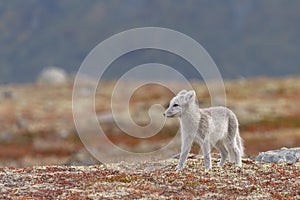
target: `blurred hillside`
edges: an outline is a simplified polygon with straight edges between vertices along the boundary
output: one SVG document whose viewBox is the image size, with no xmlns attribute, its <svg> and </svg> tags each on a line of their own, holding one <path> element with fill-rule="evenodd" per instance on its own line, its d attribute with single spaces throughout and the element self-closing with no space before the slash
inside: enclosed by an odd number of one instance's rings
<svg viewBox="0 0 300 200">
<path fill-rule="evenodd" d="M 23 166 L 61 164 L 90 164 L 95 162 L 85 150 L 75 128 L 72 112 L 72 95 L 73 83 L 69 82 L 62 85 L 36 84 L 0 86 L 0 166 Z M 254 156 L 259 152 L 286 147 L 297 147 L 300 143 L 300 109 L 299 105 L 300 97 L 300 77 L 289 77 L 277 79 L 265 78 L 243 79 L 225 82 L 227 101 L 227 106 L 237 114 L 240 124 L 241 135 L 244 140 L 247 155 Z M 175 137 L 179 125 L 177 119 L 167 119 L 166 123 L 159 133 L 146 139 L 128 136 L 116 124 L 111 114 L 111 97 L 115 83 L 110 81 L 102 83 L 102 88 L 97 90 L 95 108 L 99 123 L 109 140 L 121 148 L 131 152 L 149 152 L 159 149 L 167 144 Z M 155 84 L 148 84 L 136 90 L 130 100 L 130 113 L 133 120 L 140 125 L 145 125 L 149 124 L 148 109 L 155 104 L 160 104 L 166 107 L 173 96 L 169 89 Z M 192 87 L 196 90 L 201 108 L 210 106 L 211 102 L 209 93 L 204 83 L 200 82 L 194 82 Z M 84 110 L 87 99 L 86 93 L 91 88 L 88 84 L 81 88 L 79 99 L 77 100 Z M 92 130 L 86 119 L 90 116 L 83 115 L 82 119 L 86 126 L 83 130 L 85 135 L 98 130 Z M 105 146 L 104 141 L 96 137 L 92 139 L 97 149 Z M 176 153 L 180 151 L 180 142 L 178 137 L 173 147 Z M 107 149 L 101 152 L 111 157 L 114 152 Z M 198 154 L 199 147 L 195 145 L 191 151 Z M 182 89 L 181 85 L 172 83 L 175 88 Z M 163 111 L 157 111 L 155 116 L 162 116 Z M 126 107 L 124 102 L 120 107 Z M 126 116 L 123 122 L 127 123 Z M 140 132 L 142 137 L 145 132 Z"/>
<path fill-rule="evenodd" d="M 43 67 L 53 65 L 64 68 L 68 72 L 76 72 L 88 52 L 100 42 L 114 34 L 131 28 L 149 26 L 159 26 L 174 29 L 184 33 L 197 40 L 210 54 L 218 66 L 222 74 L 226 78 L 246 77 L 260 75 L 275 76 L 293 74 L 300 74 L 299 62 L 300 42 L 299 36 L 300 30 L 299 22 L 300 18 L 299 8 L 300 1 L 292 0 L 287 2 L 283 0 L 263 1 L 241 1 L 235 0 L 213 1 L 208 0 L 198 1 L 161 1 L 157 0 L 151 1 L 124 1 L 68 0 L 64 1 L 52 0 L 37 0 L 19 1 L 0 1 L 0 83 L 17 82 L 32 82 Z M 178 61 L 178 57 L 155 51 L 144 51 L 125 56 L 121 66 L 149 62 L 157 62 L 167 64 L 174 67 L 185 67 L 186 63 Z M 186 76 L 192 78 L 200 78 L 193 75 L 194 71 L 185 68 Z M 112 73 L 118 70 L 117 66 Z"/>
</svg>

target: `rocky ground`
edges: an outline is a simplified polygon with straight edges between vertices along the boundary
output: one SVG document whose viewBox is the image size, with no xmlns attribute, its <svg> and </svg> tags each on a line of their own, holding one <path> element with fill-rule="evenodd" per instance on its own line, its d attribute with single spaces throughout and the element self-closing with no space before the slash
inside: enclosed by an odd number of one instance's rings
<svg viewBox="0 0 300 200">
<path fill-rule="evenodd" d="M 210 171 L 204 171 L 203 163 L 202 159 L 189 158 L 183 171 L 176 173 L 174 169 L 177 163 L 177 159 L 169 159 L 156 162 L 130 163 L 123 162 L 116 164 L 110 164 L 90 166 L 41 166 L 22 168 L 0 168 L 0 199 L 30 199 L 34 198 L 38 199 L 42 198 L 49 199 L 97 199 L 101 198 L 110 199 L 219 199 L 300 199 L 300 170 L 300 162 L 293 164 L 282 163 L 274 164 L 262 163 L 248 159 L 243 159 L 243 167 L 237 167 L 232 164 L 228 163 L 222 168 L 217 167 L 217 163 L 219 159 L 213 157 L 213 169 Z"/>
</svg>

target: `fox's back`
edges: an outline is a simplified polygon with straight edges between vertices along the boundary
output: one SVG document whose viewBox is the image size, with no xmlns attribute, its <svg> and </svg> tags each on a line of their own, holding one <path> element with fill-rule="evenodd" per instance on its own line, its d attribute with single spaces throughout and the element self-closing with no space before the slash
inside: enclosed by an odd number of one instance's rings
<svg viewBox="0 0 300 200">
<path fill-rule="evenodd" d="M 219 107 L 215 107 L 203 108 L 204 109 L 199 108 L 200 112 L 201 113 L 209 116 L 213 118 L 236 118 L 235 114 L 229 109 L 225 107 L 221 106 L 217 106 Z"/>
</svg>

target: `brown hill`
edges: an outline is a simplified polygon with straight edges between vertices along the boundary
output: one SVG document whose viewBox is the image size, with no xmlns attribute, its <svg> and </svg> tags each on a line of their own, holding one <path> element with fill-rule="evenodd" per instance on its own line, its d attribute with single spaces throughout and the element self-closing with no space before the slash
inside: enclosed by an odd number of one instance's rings
<svg viewBox="0 0 300 200">
<path fill-rule="evenodd" d="M 0 166 L 13 166 L 17 167 L 37 165 L 56 165 L 68 163 L 80 163 L 80 160 L 92 160 L 83 150 L 83 146 L 77 135 L 73 120 L 72 109 L 72 90 L 73 86 L 71 82 L 63 85 L 12 85 L 0 87 Z M 262 151 L 284 147 L 295 147 L 300 145 L 300 109 L 299 105 L 300 97 L 300 77 L 289 77 L 278 79 L 265 78 L 261 77 L 253 79 L 226 81 L 227 106 L 234 110 L 240 121 L 241 134 L 244 139 L 247 154 L 253 156 Z M 141 140 L 130 137 L 123 133 L 110 118 L 110 96 L 115 82 L 107 82 L 96 94 L 96 111 L 98 116 L 103 119 L 100 123 L 110 140 L 125 149 L 136 152 L 150 151 L 163 145 L 174 137 L 178 129 L 178 120 L 169 120 L 159 134 L 146 140 Z M 168 89 L 157 85 L 146 85 L 135 92 L 130 101 L 131 115 L 136 122 L 141 125 L 149 123 L 148 110 L 151 105 L 157 103 L 166 106 L 173 95 Z M 210 106 L 210 97 L 206 87 L 203 83 L 196 82 L 192 84 L 197 93 L 201 108 Z M 84 102 L 84 95 L 89 86 L 82 91 L 82 102 Z M 180 90 L 182 86 L 177 83 L 172 83 Z M 192 152 L 197 152 L 199 148 L 195 146 Z M 97 141 L 97 145 L 101 146 L 101 141 Z M 175 146 L 178 151 L 181 147 Z M 89 164 L 85 161 L 80 164 Z"/>
</svg>

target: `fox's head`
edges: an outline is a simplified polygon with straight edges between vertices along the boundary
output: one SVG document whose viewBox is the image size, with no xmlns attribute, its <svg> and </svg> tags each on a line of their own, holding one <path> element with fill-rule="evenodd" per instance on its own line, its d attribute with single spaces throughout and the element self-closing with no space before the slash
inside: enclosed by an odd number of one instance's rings
<svg viewBox="0 0 300 200">
<path fill-rule="evenodd" d="M 181 117 L 181 115 L 184 110 L 184 109 L 188 108 L 191 103 L 195 103 L 196 98 L 196 94 L 194 90 L 189 91 L 183 90 L 182 90 L 171 100 L 169 106 L 163 115 L 166 117 Z"/>
</svg>

